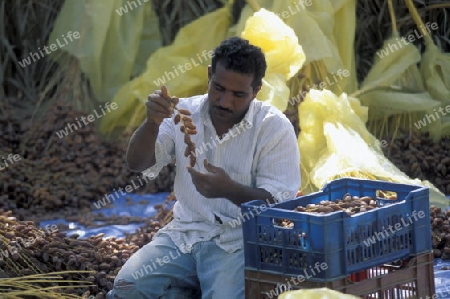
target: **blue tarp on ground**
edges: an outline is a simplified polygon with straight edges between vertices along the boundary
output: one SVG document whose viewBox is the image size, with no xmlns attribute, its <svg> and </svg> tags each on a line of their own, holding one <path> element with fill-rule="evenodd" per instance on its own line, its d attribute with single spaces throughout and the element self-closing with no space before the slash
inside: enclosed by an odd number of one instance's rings
<svg viewBox="0 0 450 299">
<path fill-rule="evenodd" d="M 435 282 L 436 292 L 435 295 L 437 296 L 432 298 L 435 299 L 450 298 L 450 270 L 445 270 L 441 270 L 442 267 L 448 267 L 448 269 L 450 269 L 450 260 L 435 259 L 434 262 L 434 270 Z M 446 209 L 449 211 L 450 207 Z M 450 200 L 450 196 L 446 196 L 449 198 Z"/>
<path fill-rule="evenodd" d="M 433 299 L 450 298 L 450 270 L 441 270 L 442 267 L 445 266 L 450 268 L 450 260 L 435 259 L 434 264 L 435 285 L 436 287 L 436 296 L 438 297 L 433 297 Z"/>
<path fill-rule="evenodd" d="M 145 217 L 150 218 L 156 214 L 155 205 L 163 203 L 169 194 L 168 192 L 161 192 L 163 193 L 142 195 L 136 194 L 128 194 L 121 196 L 114 201 L 114 206 L 107 208 L 102 208 L 97 210 L 93 210 L 93 213 L 101 213 L 107 216 L 113 215 L 126 216 Z M 100 233 L 104 233 L 106 237 L 112 236 L 117 237 L 124 237 L 125 232 L 130 233 L 134 232 L 137 228 L 141 227 L 145 223 L 140 223 L 124 225 L 109 225 L 107 224 L 103 226 L 94 228 L 86 228 L 78 223 L 68 222 L 63 219 L 56 219 L 58 220 L 43 221 L 39 225 L 44 228 L 49 225 L 60 223 L 69 225 L 69 230 L 65 231 L 69 235 L 74 233 L 78 233 L 81 239 L 96 235 Z M 126 201 L 126 197 L 132 199 L 133 205 Z M 149 203 L 145 205 L 138 202 L 145 200 Z M 102 225 L 98 221 L 97 224 Z"/>
<path fill-rule="evenodd" d="M 163 203 L 167 197 L 169 193 L 163 192 L 164 193 L 142 195 L 132 194 L 127 194 L 119 198 L 114 202 L 114 206 L 110 208 L 103 208 L 93 211 L 95 213 L 102 213 L 107 216 L 115 214 L 115 215 L 124 216 L 151 217 L 156 214 L 155 205 Z M 131 224 L 127 225 L 106 225 L 95 228 L 86 228 L 77 223 L 69 222 L 62 219 L 47 221 L 42 221 L 40 225 L 44 228 L 48 225 L 59 223 L 64 223 L 69 225 L 70 230 L 66 231 L 69 235 L 73 233 L 78 233 L 82 239 L 101 233 L 105 233 L 105 237 L 115 236 L 113 237 L 124 237 L 125 232 L 131 233 L 144 224 L 144 223 Z M 441 270 L 442 267 L 450 267 L 450 260 L 444 261 L 441 259 L 435 259 L 434 264 L 435 283 L 436 289 L 436 297 L 432 298 L 437 299 L 450 298 L 450 270 Z M 126 201 L 126 197 L 132 199 L 133 203 L 131 205 Z M 147 200 L 148 204 L 145 205 L 138 203 L 143 200 Z"/>
</svg>

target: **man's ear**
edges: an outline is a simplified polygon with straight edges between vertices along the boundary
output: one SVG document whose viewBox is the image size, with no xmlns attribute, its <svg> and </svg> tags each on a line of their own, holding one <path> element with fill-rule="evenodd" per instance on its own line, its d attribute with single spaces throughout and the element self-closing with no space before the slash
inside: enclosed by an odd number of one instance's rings
<svg viewBox="0 0 450 299">
<path fill-rule="evenodd" d="M 210 64 L 208 67 L 208 83 L 211 79 L 212 75 L 212 67 Z"/>
<path fill-rule="evenodd" d="M 262 87 L 263 86 L 259 86 L 255 88 L 254 88 L 253 92 L 253 96 L 255 99 L 257 95 L 260 91 Z"/>
</svg>

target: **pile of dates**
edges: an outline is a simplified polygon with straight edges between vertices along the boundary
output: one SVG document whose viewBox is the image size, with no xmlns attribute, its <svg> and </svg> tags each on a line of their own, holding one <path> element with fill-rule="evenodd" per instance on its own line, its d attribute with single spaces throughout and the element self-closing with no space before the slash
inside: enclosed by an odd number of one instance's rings
<svg viewBox="0 0 450 299">
<path fill-rule="evenodd" d="M 438 207 L 431 205 L 430 208 L 431 232 L 433 253 L 435 258 L 441 258 L 445 260 L 450 260 L 450 211 L 445 211 Z"/>
<path fill-rule="evenodd" d="M 353 215 L 358 213 L 365 212 L 372 210 L 379 207 L 377 201 L 372 197 L 368 196 L 360 197 L 356 196 L 352 196 L 348 193 L 344 195 L 343 199 L 337 199 L 333 201 L 327 200 L 323 200 L 316 204 L 309 204 L 305 206 L 298 206 L 294 211 L 322 214 L 326 214 L 338 211 L 344 211 L 349 215 Z"/>
</svg>

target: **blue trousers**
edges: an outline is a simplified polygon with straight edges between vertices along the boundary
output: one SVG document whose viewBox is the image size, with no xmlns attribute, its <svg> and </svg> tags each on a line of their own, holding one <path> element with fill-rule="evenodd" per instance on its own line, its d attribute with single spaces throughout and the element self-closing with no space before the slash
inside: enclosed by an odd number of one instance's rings
<svg viewBox="0 0 450 299">
<path fill-rule="evenodd" d="M 172 241 L 170 237 L 164 234 L 160 234 L 149 243 L 132 255 L 119 272 L 114 281 L 114 288 L 107 295 L 107 299 L 148 299 L 153 298 L 172 299 L 244 299 L 245 280 L 244 275 L 244 254 L 243 249 L 233 253 L 228 253 L 216 245 L 214 240 L 194 244 L 190 253 L 183 254 Z"/>
</svg>

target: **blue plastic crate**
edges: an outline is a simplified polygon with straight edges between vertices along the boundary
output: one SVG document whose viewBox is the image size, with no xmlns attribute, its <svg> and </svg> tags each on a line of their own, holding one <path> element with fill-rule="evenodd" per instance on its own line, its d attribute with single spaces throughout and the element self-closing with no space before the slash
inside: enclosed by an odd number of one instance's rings
<svg viewBox="0 0 450 299">
<path fill-rule="evenodd" d="M 321 191 L 280 203 L 261 209 L 262 200 L 251 201 L 242 205 L 242 214 L 247 216 L 243 224 L 245 263 L 247 269 L 271 271 L 282 274 L 301 275 L 310 281 L 327 281 L 382 264 L 428 252 L 432 250 L 429 208 L 429 189 L 425 187 L 387 182 L 348 178 L 343 178 L 328 183 Z M 351 216 L 341 211 L 323 215 L 292 211 L 299 205 L 305 206 L 311 203 L 318 203 L 323 200 L 331 200 L 342 199 L 346 193 L 359 197 L 370 196 L 378 200 L 382 207 Z M 375 197 L 377 190 L 397 192 L 397 200 L 386 200 Z M 277 219 L 285 219 L 293 222 L 293 228 L 284 228 L 276 224 Z"/>
</svg>

